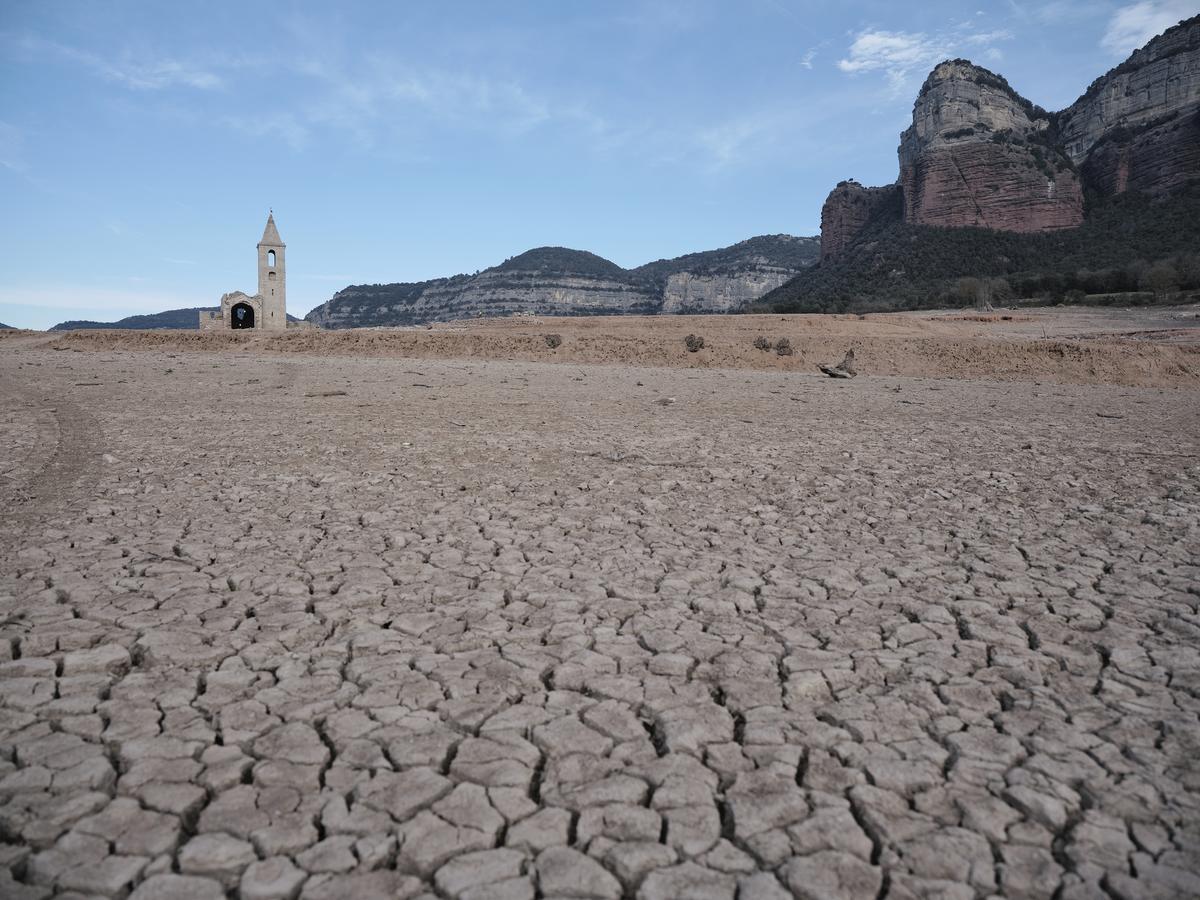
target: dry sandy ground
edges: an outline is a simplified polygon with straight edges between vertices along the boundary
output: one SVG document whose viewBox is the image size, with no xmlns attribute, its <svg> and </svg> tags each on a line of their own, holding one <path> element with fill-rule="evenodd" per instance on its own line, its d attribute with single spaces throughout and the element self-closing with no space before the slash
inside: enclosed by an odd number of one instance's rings
<svg viewBox="0 0 1200 900">
<path fill-rule="evenodd" d="M 1200 394 L 1189 346 L 1110 339 L 1063 340 L 1110 326 L 1058 320 L 1004 323 L 1061 329 L 1043 342 L 1022 333 L 971 338 L 962 320 L 885 324 L 917 331 L 855 346 L 890 347 L 895 360 L 934 359 L 928 347 L 1002 347 L 1040 363 L 1034 381 L 1001 367 L 988 378 L 820 377 L 796 360 L 763 355 L 763 370 L 336 355 L 339 341 L 369 355 L 372 335 L 307 335 L 317 353 L 289 353 L 263 339 L 190 345 L 188 336 L 7 337 L 0 343 L 0 896 L 596 898 L 1194 897 L 1200 895 Z M 653 350 L 682 328 L 712 335 L 717 355 L 740 347 L 766 320 L 666 322 L 659 342 L 645 323 L 554 322 L 566 349 L 588 337 Z M 534 341 L 547 323 L 491 323 L 416 335 L 425 340 Z M 829 328 L 829 340 L 804 350 L 829 362 L 856 321 L 780 322 L 779 331 Z M 1036 348 L 1059 343 L 1084 355 L 1055 357 Z"/>
<path fill-rule="evenodd" d="M 848 347 L 855 350 L 860 370 L 869 374 L 1140 385 L 1145 386 L 1183 385 L 1200 388 L 1200 305 L 1119 311 L 1077 308 L 1002 311 L 981 315 L 962 311 L 840 316 L 705 316 L 560 318 L 513 318 L 446 323 L 426 328 L 361 329 L 335 332 L 297 331 L 285 334 L 170 332 L 79 332 L 56 336 L 54 345 L 62 349 L 251 350 L 256 353 L 292 353 L 376 357 L 493 359 L 705 368 L 746 368 L 768 371 L 813 373 L 818 363 L 836 363 Z M 786 337 L 795 348 L 788 357 L 753 349 L 759 335 L 773 342 Z M 691 332 L 706 339 L 703 351 L 687 353 L 682 338 Z M 552 333 L 561 336 L 562 345 L 551 350 L 544 338 Z M 46 342 L 46 334 L 25 335 L 8 339 Z"/>
</svg>

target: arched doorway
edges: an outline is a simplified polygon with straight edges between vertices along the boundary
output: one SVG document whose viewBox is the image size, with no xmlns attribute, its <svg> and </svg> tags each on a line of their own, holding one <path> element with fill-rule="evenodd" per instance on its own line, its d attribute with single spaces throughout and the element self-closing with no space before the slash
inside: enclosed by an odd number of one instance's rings
<svg viewBox="0 0 1200 900">
<path fill-rule="evenodd" d="M 231 311 L 231 329 L 250 329 L 254 328 L 255 320 L 255 313 L 253 307 L 245 303 L 239 303 L 232 306 Z"/>
</svg>

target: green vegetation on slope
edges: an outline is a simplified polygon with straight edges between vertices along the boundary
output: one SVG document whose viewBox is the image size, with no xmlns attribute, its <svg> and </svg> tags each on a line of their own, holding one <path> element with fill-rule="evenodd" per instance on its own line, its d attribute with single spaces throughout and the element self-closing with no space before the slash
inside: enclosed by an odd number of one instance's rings
<svg viewBox="0 0 1200 900">
<path fill-rule="evenodd" d="M 489 271 L 507 272 L 511 271 L 530 272 L 541 274 L 580 275 L 617 280 L 627 280 L 628 272 L 611 261 L 590 252 L 560 247 L 541 247 L 527 251 L 507 260 Z"/>
<path fill-rule="evenodd" d="M 1175 267 L 1174 288 L 1198 288 L 1193 271 L 1200 242 L 1200 180 L 1195 180 L 1170 199 L 1156 201 L 1133 193 L 1090 203 L 1085 223 L 1078 228 L 1035 234 L 1020 234 L 976 228 L 948 228 L 907 225 L 893 215 L 878 216 L 843 254 L 804 272 L 761 299 L 757 308 L 779 312 L 857 312 L 957 306 L 973 302 L 958 284 L 962 278 L 1003 278 L 1008 297 L 1037 299 L 1048 302 L 1079 299 L 1079 295 L 1145 290 L 1162 293 L 1158 286 L 1171 283 L 1165 267 Z"/>
<path fill-rule="evenodd" d="M 89 320 L 71 320 L 54 325 L 48 330 L 52 332 L 78 330 L 111 329 L 144 330 L 167 329 L 199 330 L 199 312 L 216 312 L 220 307 L 215 307 L 187 308 L 169 310 L 158 313 L 129 316 L 114 322 L 101 322 Z M 287 318 L 289 322 L 301 321 L 289 314 Z"/>
<path fill-rule="evenodd" d="M 337 292 L 330 300 L 308 312 L 304 318 L 309 322 L 318 321 L 328 306 L 336 308 L 338 313 L 352 318 L 356 327 L 372 327 L 414 324 L 422 320 L 411 311 L 427 291 L 459 292 L 468 285 L 473 276 L 462 274 L 424 282 L 350 285 Z"/>
<path fill-rule="evenodd" d="M 760 259 L 769 265 L 790 269 L 801 269 L 815 264 L 820 256 L 820 239 L 816 237 L 799 237 L 783 234 L 754 237 L 725 248 L 689 254 L 673 259 L 661 259 L 630 270 L 656 284 L 665 283 L 670 275 L 685 272 L 700 275 L 732 274 L 750 268 Z"/>
<path fill-rule="evenodd" d="M 95 329 L 126 329 L 141 330 L 164 329 L 199 329 L 199 313 L 215 311 L 220 307 L 215 307 L 189 308 L 169 310 L 154 314 L 136 315 L 127 317 L 115 322 L 102 322 L 90 320 L 73 320 L 60 323 L 51 327 L 49 331 L 61 331 Z"/>
</svg>

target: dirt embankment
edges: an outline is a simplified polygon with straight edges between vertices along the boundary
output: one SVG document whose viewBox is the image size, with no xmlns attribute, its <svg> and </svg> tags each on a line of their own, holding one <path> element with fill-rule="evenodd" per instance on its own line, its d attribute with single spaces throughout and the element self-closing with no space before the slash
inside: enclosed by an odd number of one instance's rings
<svg viewBox="0 0 1200 900">
<path fill-rule="evenodd" d="M 860 374 L 1200 388 L 1200 332 L 1194 316 L 1164 317 L 1161 312 L 1135 317 L 1092 310 L 1041 310 L 1008 314 L 919 313 L 863 316 L 712 316 L 558 318 L 517 318 L 449 323 L 421 329 L 367 329 L 258 334 L 169 331 L 79 331 L 53 336 L 50 346 L 65 350 L 116 350 L 243 351 L 346 357 L 468 358 L 706 368 L 736 368 L 815 372 L 817 364 L 835 362 L 852 346 Z M 793 353 L 785 356 L 754 347 L 760 335 L 774 346 L 781 337 L 789 339 Z M 691 332 L 704 337 L 704 348 L 690 353 L 683 339 Z M 552 348 L 546 335 L 558 335 L 562 342 Z"/>
</svg>

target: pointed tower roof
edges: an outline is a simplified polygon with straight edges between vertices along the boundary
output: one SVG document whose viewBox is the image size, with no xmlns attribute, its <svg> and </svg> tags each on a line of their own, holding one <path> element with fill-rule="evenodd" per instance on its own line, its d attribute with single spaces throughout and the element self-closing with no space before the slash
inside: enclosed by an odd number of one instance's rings
<svg viewBox="0 0 1200 900">
<path fill-rule="evenodd" d="M 269 215 L 260 244 L 263 245 L 280 246 L 284 246 L 277 229 L 273 217 L 273 211 Z"/>
</svg>

